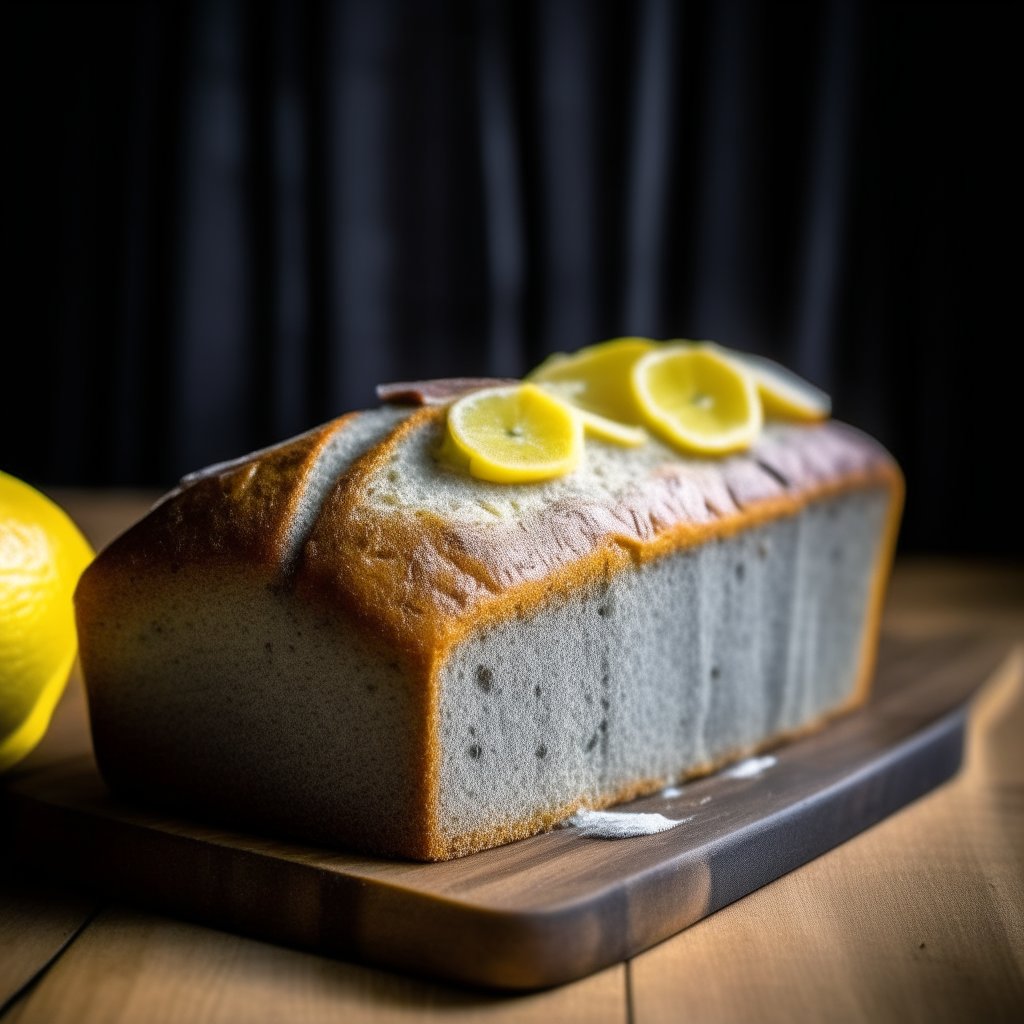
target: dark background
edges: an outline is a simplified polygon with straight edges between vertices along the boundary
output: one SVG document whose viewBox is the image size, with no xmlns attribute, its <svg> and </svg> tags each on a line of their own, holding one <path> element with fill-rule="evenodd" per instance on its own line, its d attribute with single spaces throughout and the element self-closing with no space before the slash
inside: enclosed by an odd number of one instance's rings
<svg viewBox="0 0 1024 1024">
<path fill-rule="evenodd" d="M 894 451 L 909 478 L 903 549 L 1022 556 L 1024 532 L 1013 487 L 1024 466 L 1024 363 L 1020 319 L 1021 4 L 570 0 L 415 0 L 221 0 L 121 3 L 33 1 L 0 5 L 2 89 L 0 467 L 39 484 L 164 486 L 185 471 L 280 439 L 350 408 L 371 404 L 376 381 L 457 374 L 520 374 L 546 354 L 621 334 L 702 337 L 775 356 L 832 391 L 837 415 L 875 434 Z"/>
</svg>

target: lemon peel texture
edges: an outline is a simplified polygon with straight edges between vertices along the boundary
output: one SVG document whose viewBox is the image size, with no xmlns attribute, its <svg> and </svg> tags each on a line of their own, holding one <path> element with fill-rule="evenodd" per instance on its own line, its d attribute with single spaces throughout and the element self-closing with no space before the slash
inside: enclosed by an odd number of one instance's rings
<svg viewBox="0 0 1024 1024">
<path fill-rule="evenodd" d="M 0 471 L 0 771 L 4 771 L 26 756 L 43 737 L 62 692 L 78 650 L 72 596 L 80 574 L 93 558 L 93 551 L 68 516 L 44 495 L 14 477 Z"/>
</svg>

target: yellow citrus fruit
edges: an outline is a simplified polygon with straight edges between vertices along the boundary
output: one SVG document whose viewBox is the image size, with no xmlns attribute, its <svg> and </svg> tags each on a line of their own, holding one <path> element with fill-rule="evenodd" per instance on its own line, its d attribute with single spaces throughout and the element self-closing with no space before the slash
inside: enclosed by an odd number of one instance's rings
<svg viewBox="0 0 1024 1024">
<path fill-rule="evenodd" d="M 632 382 L 635 395 L 649 428 L 680 449 L 699 454 L 721 455 L 749 447 L 761 429 L 763 413 L 754 378 L 737 362 L 723 355 L 714 345 L 674 344 L 648 353 L 637 361 L 632 371 Z"/>
<path fill-rule="evenodd" d="M 44 735 L 67 680 L 77 649 L 72 596 L 79 577 L 94 555 L 91 548 L 67 515 L 44 495 L 10 475 L 0 472 L 0 771 L 4 771 L 29 753 Z"/>
<path fill-rule="evenodd" d="M 644 414 L 637 404 L 630 382 L 631 371 L 638 360 L 656 348 L 658 343 L 646 338 L 624 337 L 582 348 L 572 355 L 557 354 L 549 358 L 528 375 L 527 380 L 559 387 L 559 395 L 587 412 L 621 423 L 635 426 L 644 424 Z"/>
<path fill-rule="evenodd" d="M 507 483 L 538 481 L 562 475 L 573 470 L 579 462 L 583 448 L 583 429 L 581 420 L 574 410 L 556 397 L 533 385 L 524 385 L 486 389 L 469 394 L 453 404 L 448 412 L 448 437 L 451 445 L 468 463 L 469 474 L 484 480 Z"/>
</svg>

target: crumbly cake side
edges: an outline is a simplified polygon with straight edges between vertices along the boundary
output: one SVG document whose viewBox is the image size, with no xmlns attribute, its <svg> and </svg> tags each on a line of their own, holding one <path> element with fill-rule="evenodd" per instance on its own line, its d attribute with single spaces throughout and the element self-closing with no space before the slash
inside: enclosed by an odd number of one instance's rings
<svg viewBox="0 0 1024 1024">
<path fill-rule="evenodd" d="M 662 783 L 665 768 L 605 792 L 581 792 L 574 798 L 462 833 L 446 821 L 442 788 L 446 749 L 440 714 L 446 668 L 481 635 L 529 621 L 678 554 L 800 517 L 810 506 L 861 491 L 884 494 L 884 520 L 865 595 L 856 678 L 842 706 L 866 698 L 883 591 L 900 511 L 903 484 L 893 460 L 874 442 L 842 424 L 770 428 L 751 452 L 718 461 L 685 459 L 654 441 L 634 453 L 590 441 L 582 470 L 542 485 L 492 485 L 456 474 L 436 458 L 444 410 L 384 408 L 336 422 L 293 441 L 188 480 L 94 562 L 77 593 L 83 659 L 100 767 L 114 786 L 287 834 L 420 859 L 445 859 L 544 828 L 580 805 L 602 805 Z M 709 762 L 679 767 L 679 771 L 707 769 Z"/>
</svg>

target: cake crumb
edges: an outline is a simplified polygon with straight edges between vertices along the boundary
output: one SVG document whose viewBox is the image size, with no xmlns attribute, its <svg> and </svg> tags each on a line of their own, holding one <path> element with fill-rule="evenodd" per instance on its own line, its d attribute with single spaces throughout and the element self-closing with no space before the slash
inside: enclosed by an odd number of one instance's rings
<svg viewBox="0 0 1024 1024">
<path fill-rule="evenodd" d="M 616 839 L 655 834 L 666 831 L 693 820 L 693 816 L 682 819 L 670 819 L 658 813 L 638 813 L 584 810 L 579 811 L 562 823 L 560 827 L 578 829 L 583 835 L 593 838 Z"/>
<path fill-rule="evenodd" d="M 751 757 L 725 770 L 722 774 L 726 777 L 743 779 L 755 777 L 777 764 L 777 760 L 772 754 L 760 757 Z"/>
</svg>

